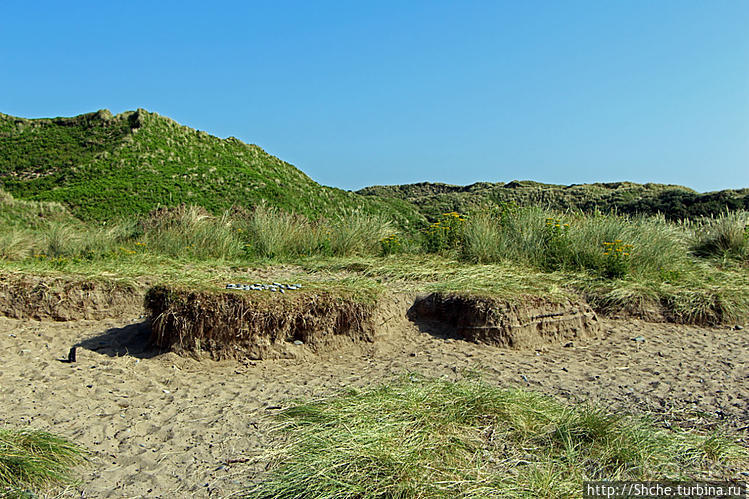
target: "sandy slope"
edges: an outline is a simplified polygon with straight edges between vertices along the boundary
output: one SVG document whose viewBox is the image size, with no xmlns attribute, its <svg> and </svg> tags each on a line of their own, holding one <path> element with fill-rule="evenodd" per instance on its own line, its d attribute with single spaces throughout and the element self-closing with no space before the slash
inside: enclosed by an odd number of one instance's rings
<svg viewBox="0 0 749 499">
<path fill-rule="evenodd" d="M 592 401 L 634 412 L 657 411 L 659 419 L 704 428 L 725 420 L 747 442 L 749 419 L 749 336 L 746 330 L 712 329 L 630 321 L 604 321 L 605 338 L 535 351 L 503 350 L 449 338 L 425 326 L 402 323 L 370 347 L 346 349 L 314 360 L 294 361 L 226 362 L 200 361 L 142 349 L 148 330 L 139 320 L 130 317 L 114 320 L 55 323 L 0 318 L 0 424 L 25 425 L 56 432 L 78 441 L 93 451 L 91 464 L 81 469 L 83 486 L 63 492 L 65 496 L 104 497 L 226 497 L 241 490 L 264 465 L 252 459 L 269 449 L 272 441 L 266 416 L 293 397 L 326 395 L 339 388 L 375 384 L 409 370 L 457 378 L 463 368 L 480 368 L 491 383 L 531 387 L 571 401 Z M 71 346 L 82 341 L 76 364 L 60 362 Z M 643 335 L 644 343 L 632 340 Z"/>
</svg>

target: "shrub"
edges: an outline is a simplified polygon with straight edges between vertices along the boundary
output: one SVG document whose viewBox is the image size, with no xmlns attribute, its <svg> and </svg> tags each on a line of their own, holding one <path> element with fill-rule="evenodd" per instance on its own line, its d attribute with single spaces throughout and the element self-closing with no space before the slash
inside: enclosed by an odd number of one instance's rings
<svg viewBox="0 0 749 499">
<path fill-rule="evenodd" d="M 441 218 L 422 231 L 424 248 L 427 252 L 434 253 L 441 252 L 446 250 L 457 249 L 463 244 L 463 232 L 465 225 L 466 217 L 455 212 L 442 213 Z"/>
</svg>

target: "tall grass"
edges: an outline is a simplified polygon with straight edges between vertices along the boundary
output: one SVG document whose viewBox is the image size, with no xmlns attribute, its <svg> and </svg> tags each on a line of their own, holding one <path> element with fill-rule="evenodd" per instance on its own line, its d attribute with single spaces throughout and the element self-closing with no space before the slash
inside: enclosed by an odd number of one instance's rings
<svg viewBox="0 0 749 499">
<path fill-rule="evenodd" d="M 598 311 L 666 312 L 675 321 L 714 324 L 730 321 L 742 322 L 749 309 L 749 293 L 745 276 L 749 247 L 748 213 L 738 212 L 693 222 L 671 223 L 660 217 L 631 217 L 610 215 L 548 212 L 538 207 L 483 209 L 467 217 L 451 212 L 422 232 L 402 233 L 388 218 L 351 209 L 332 219 L 311 220 L 262 203 L 249 211 L 239 209 L 216 216 L 197 206 L 158 209 L 141 219 L 116 220 L 103 224 L 85 223 L 51 209 L 50 217 L 38 216 L 40 208 L 30 224 L 17 223 L 29 214 L 6 211 L 21 206 L 13 200 L 0 200 L 0 260 L 27 262 L 36 269 L 68 270 L 84 266 L 129 265 L 168 261 L 194 264 L 216 262 L 236 266 L 267 260 L 303 263 L 311 258 L 370 258 L 385 255 L 391 264 L 397 260 L 410 267 L 421 257 L 440 268 L 411 268 L 400 275 L 418 275 L 426 287 L 434 281 L 489 293 L 528 287 L 497 285 L 500 279 L 516 279 L 519 274 L 546 276 L 555 286 L 583 293 Z M 356 263 L 343 271 L 364 272 L 373 265 Z"/>
<path fill-rule="evenodd" d="M 480 212 L 469 218 L 464 230 L 463 254 L 466 259 L 480 263 L 492 263 L 506 260 L 532 265 L 545 270 L 585 270 L 604 275 L 609 268 L 611 259 L 604 244 L 619 241 L 621 245 L 630 245 L 631 249 L 622 259 L 626 261 L 628 271 L 637 275 L 651 275 L 682 270 L 688 263 L 688 233 L 674 224 L 668 222 L 662 217 L 636 218 L 609 215 L 551 214 L 539 208 L 522 208 L 510 216 L 499 217 L 489 212 Z"/>
<path fill-rule="evenodd" d="M 376 255 L 380 249 L 380 240 L 393 231 L 391 222 L 383 216 L 366 214 L 358 210 L 351 210 L 343 213 L 333 220 L 323 220 L 311 221 L 302 216 L 286 213 L 275 208 L 260 204 L 240 221 L 240 227 L 245 231 L 249 252 L 257 256 L 274 258 L 319 255 L 335 256 Z"/>
<path fill-rule="evenodd" d="M 293 257 L 327 252 L 329 247 L 328 234 L 320 224 L 310 222 L 307 218 L 300 215 L 291 214 L 265 204 L 260 204 L 250 213 L 239 219 L 237 226 L 245 235 L 247 253 L 260 257 L 271 258 Z"/>
<path fill-rule="evenodd" d="M 394 230 L 391 221 L 381 215 L 373 215 L 364 213 L 359 210 L 351 210 L 343 213 L 331 223 L 330 236 L 330 248 L 333 255 L 339 256 L 362 255 L 373 255 L 378 253 L 380 249 L 380 241 Z"/>
<path fill-rule="evenodd" d="M 202 208 L 195 206 L 182 206 L 172 209 L 165 209 L 153 213 L 143 223 L 143 233 L 140 239 L 148 251 L 173 257 L 184 257 L 202 259 L 214 258 L 219 259 L 236 259 L 242 254 L 243 244 L 242 237 L 234 226 L 234 222 L 227 212 L 217 217 L 212 215 Z"/>
<path fill-rule="evenodd" d="M 34 234 L 28 230 L 17 228 L 9 228 L 0 231 L 0 260 L 21 260 L 27 258 L 33 254 Z"/>
<path fill-rule="evenodd" d="M 363 391 L 349 391 L 342 395 L 310 403 L 299 403 L 278 414 L 279 430 L 290 438 L 275 454 L 273 473 L 249 491 L 249 498 L 282 498 L 305 497 L 330 498 L 383 497 L 418 498 L 455 497 L 569 497 L 581 495 L 583 480 L 632 480 L 700 478 L 708 465 L 729 475 L 728 462 L 747 463 L 747 452 L 719 435 L 703 436 L 661 429 L 645 420 L 590 406 L 567 406 L 539 393 L 515 389 L 500 389 L 476 380 L 451 381 L 410 375 L 398 382 Z"/>
<path fill-rule="evenodd" d="M 749 261 L 749 212 L 745 211 L 722 213 L 717 217 L 701 219 L 694 224 L 694 239 L 693 250 L 697 255 L 705 257 L 716 257 L 720 258 L 733 257 L 745 261 Z"/>
<path fill-rule="evenodd" d="M 38 492 L 52 486 L 69 483 L 72 481 L 71 469 L 85 460 L 86 452 L 80 447 L 64 439 L 43 431 L 2 428 L 0 432 L 0 497 L 35 497 L 29 491 Z"/>
</svg>

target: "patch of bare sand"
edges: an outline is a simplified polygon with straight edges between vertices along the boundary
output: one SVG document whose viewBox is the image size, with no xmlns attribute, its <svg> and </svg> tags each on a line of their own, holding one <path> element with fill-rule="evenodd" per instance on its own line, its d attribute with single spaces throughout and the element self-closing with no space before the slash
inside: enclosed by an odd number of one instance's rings
<svg viewBox="0 0 749 499">
<path fill-rule="evenodd" d="M 466 342 L 429 323 L 390 322 L 373 344 L 330 353 L 324 356 L 299 355 L 303 360 L 270 360 L 251 362 L 197 360 L 144 349 L 148 326 L 131 317 L 115 320 L 52 323 L 0 318 L 0 422 L 52 431 L 75 440 L 94 452 L 91 463 L 81 469 L 83 485 L 63 495 L 93 497 L 226 497 L 241 491 L 264 466 L 252 460 L 273 445 L 265 416 L 288 403 L 290 398 L 324 396 L 344 387 L 362 387 L 384 382 L 409 370 L 457 379 L 463 369 L 480 369 L 488 382 L 503 386 L 516 386 L 539 390 L 571 402 L 588 401 L 631 412 L 653 412 L 664 422 L 706 428 L 724 421 L 746 441 L 749 422 L 749 337 L 745 331 L 629 321 L 602 321 L 602 338 L 576 340 L 571 346 L 555 345 L 536 350 L 512 350 Z M 75 364 L 59 362 L 76 343 L 81 343 Z M 645 342 L 632 340 L 641 335 Z"/>
</svg>

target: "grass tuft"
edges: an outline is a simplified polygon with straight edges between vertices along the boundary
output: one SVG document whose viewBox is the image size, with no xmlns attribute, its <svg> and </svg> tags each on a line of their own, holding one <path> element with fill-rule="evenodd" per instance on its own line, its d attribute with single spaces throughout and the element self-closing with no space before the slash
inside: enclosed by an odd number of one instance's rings
<svg viewBox="0 0 749 499">
<path fill-rule="evenodd" d="M 644 419 L 617 414 L 591 406 L 568 406 L 542 394 L 525 390 L 496 388 L 474 378 L 454 382 L 411 374 L 394 383 L 362 391 L 351 390 L 340 395 L 314 402 L 301 402 L 278 414 L 279 431 L 291 437 L 273 456 L 274 470 L 248 492 L 249 499 L 305 497 L 331 498 L 388 497 L 412 498 L 505 496 L 510 497 L 567 497 L 581 494 L 583 480 L 630 480 L 699 478 L 707 476 L 731 461 L 747 462 L 746 452 L 725 438 L 716 435 L 704 436 L 661 429 Z"/>
<path fill-rule="evenodd" d="M 85 461 L 86 451 L 77 445 L 62 438 L 43 431 L 2 428 L 0 432 L 0 497 L 28 497 L 30 492 L 39 491 L 57 485 L 67 484 L 73 482 L 71 471 L 73 467 Z"/>
<path fill-rule="evenodd" d="M 694 251 L 698 256 L 721 258 L 736 258 L 749 263 L 749 212 L 745 211 L 723 213 L 716 217 L 703 219 L 696 223 Z"/>
</svg>

